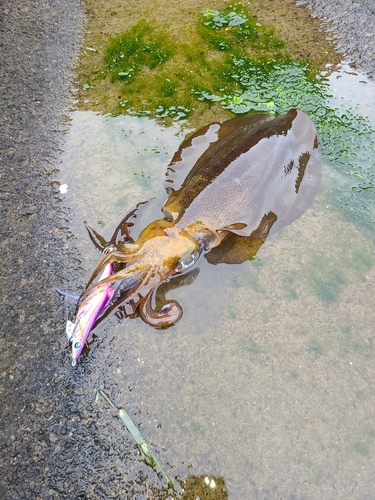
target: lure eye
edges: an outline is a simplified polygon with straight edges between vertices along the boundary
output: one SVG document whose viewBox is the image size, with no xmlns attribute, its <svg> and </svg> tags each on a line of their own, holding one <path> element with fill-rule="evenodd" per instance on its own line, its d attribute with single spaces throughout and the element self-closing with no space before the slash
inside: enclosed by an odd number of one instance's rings
<svg viewBox="0 0 375 500">
<path fill-rule="evenodd" d="M 81 343 L 78 341 L 74 344 L 74 348 L 77 349 L 79 349 L 81 347 Z"/>
<path fill-rule="evenodd" d="M 200 254 L 200 252 L 196 252 L 192 254 L 187 258 L 187 259 L 179 263 L 175 270 L 176 273 L 180 273 L 183 272 L 190 267 L 195 264 L 195 263 L 198 259 Z"/>
</svg>

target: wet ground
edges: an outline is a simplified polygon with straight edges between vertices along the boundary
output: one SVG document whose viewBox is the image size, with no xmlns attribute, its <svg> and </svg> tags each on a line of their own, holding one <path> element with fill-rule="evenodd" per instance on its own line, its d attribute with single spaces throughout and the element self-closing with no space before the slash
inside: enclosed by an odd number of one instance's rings
<svg viewBox="0 0 375 500">
<path fill-rule="evenodd" d="M 233 290 L 233 299 L 224 327 L 234 335 L 230 351 L 224 339 L 212 336 L 217 315 L 228 303 L 213 303 L 200 329 L 190 330 L 187 325 L 194 320 L 195 311 L 185 309 L 186 320 L 174 334 L 171 330 L 155 345 L 149 342 L 149 328 L 137 324 L 133 338 L 122 340 L 126 345 L 119 355 L 114 342 L 99 342 L 73 373 L 63 332 L 66 309 L 54 292 L 55 287 L 74 290 L 87 273 L 79 229 L 73 231 L 71 220 L 78 217 L 65 208 L 55 182 L 57 165 L 67 123 L 63 116 L 69 105 L 67 99 L 71 79 L 69 70 L 79 45 L 79 32 L 83 19 L 78 2 L 50 2 L 3 2 L 2 51 L 6 69 L 2 78 L 2 109 L 1 226 L 1 248 L 4 263 L 1 278 L 1 464 L 0 497 L 5 499 L 168 498 L 164 485 L 142 461 L 134 445 L 102 402 L 94 404 L 94 396 L 104 379 L 96 366 L 107 364 L 106 375 L 117 379 L 117 386 L 103 387 L 124 405 L 135 419 L 137 415 L 149 436 L 177 474 L 211 474 L 218 478 L 227 475 L 221 459 L 232 446 L 238 451 L 243 484 L 229 484 L 231 490 L 245 495 L 250 491 L 254 498 L 371 498 L 375 496 L 371 465 L 373 457 L 373 421 L 368 411 L 369 398 L 374 395 L 370 370 L 373 336 L 369 323 L 370 310 L 354 328 L 366 332 L 364 343 L 355 345 L 342 319 L 346 314 L 345 304 L 364 312 L 372 295 L 373 274 L 366 276 L 359 295 L 355 277 L 348 275 L 348 285 L 339 310 L 316 309 L 317 335 L 310 340 L 308 357 L 304 349 L 304 310 L 299 315 L 301 336 L 293 347 L 295 369 L 286 371 L 278 351 L 289 347 L 291 340 L 286 334 L 275 343 L 274 331 L 281 320 L 272 306 L 284 300 L 259 269 L 255 274 L 251 300 L 256 299 L 260 284 L 270 306 L 269 312 L 257 311 L 247 315 L 239 289 L 243 275 L 237 270 L 225 286 Z M 361 43 L 361 59 L 352 47 L 360 38 L 354 24 L 362 22 L 361 33 L 374 33 L 374 15 L 369 1 L 355 5 L 355 22 L 350 11 L 341 16 L 342 44 L 366 71 L 374 71 L 371 44 Z M 269 246 L 262 258 L 269 266 L 267 272 L 283 281 L 294 252 L 305 252 L 312 260 L 315 253 L 303 248 L 295 249 L 295 233 L 304 235 L 307 227 L 300 223 L 282 242 Z M 235 325 L 249 322 L 268 324 L 265 331 L 254 330 L 249 341 Z M 175 377 L 169 389 L 171 403 L 167 408 L 156 394 L 164 394 L 163 376 L 167 371 Z M 308 217 L 309 227 L 321 233 L 321 213 L 317 207 Z M 235 364 L 239 348 L 250 356 L 251 372 L 247 372 L 244 365 Z M 328 324 L 330 313 L 334 314 L 332 337 L 319 335 L 319 324 Z M 246 438 L 241 445 L 241 435 L 229 428 L 234 416 L 240 418 Z M 244 400 L 238 386 L 252 380 L 252 400 Z M 282 332 L 293 327 L 293 310 L 285 309 Z M 191 357 L 200 361 L 195 365 L 185 364 L 183 344 L 191 345 Z M 211 372 L 205 364 L 205 352 L 216 352 L 216 364 Z M 195 402 L 195 393 L 212 401 L 210 412 Z M 220 379 L 228 379 L 225 390 L 204 393 Z M 352 241 L 365 246 L 368 241 L 353 229 Z M 281 269 L 273 255 L 286 255 Z M 305 444 L 305 452 L 295 457 L 295 447 Z M 182 291 L 182 300 L 188 305 L 191 292 Z M 315 405 L 320 411 L 319 423 L 312 409 Z M 283 444 L 279 440 L 282 432 L 289 435 Z M 339 346 L 332 345 L 338 334 L 342 342 Z M 222 423 L 216 418 L 225 407 Z M 306 312 L 316 303 L 305 302 Z M 347 389 L 356 386 L 355 398 Z M 142 387 L 155 388 L 151 395 Z M 229 397 L 234 407 L 225 408 Z M 341 394 L 336 391 L 337 384 L 344 388 Z M 139 184 L 147 191 L 147 181 Z M 269 437 L 259 442 L 257 435 Z M 352 5 L 342 2 L 345 9 Z"/>
</svg>

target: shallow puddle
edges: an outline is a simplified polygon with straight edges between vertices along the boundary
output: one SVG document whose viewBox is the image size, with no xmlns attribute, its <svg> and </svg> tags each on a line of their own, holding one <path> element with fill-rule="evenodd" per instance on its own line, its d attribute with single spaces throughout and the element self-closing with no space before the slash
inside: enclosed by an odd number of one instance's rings
<svg viewBox="0 0 375 500">
<path fill-rule="evenodd" d="M 324 164 L 322 186 L 311 208 L 298 220 L 267 240 L 252 261 L 237 266 L 208 264 L 202 257 L 188 285 L 172 290 L 166 295 L 182 303 L 184 315 L 177 325 L 158 332 L 138 319 L 123 319 L 120 310 L 95 330 L 90 347 L 76 369 L 85 375 L 76 387 L 77 397 L 100 387 L 106 389 L 117 404 L 125 408 L 157 451 L 170 476 L 184 480 L 191 476 L 215 478 L 205 483 L 207 488 L 225 482 L 229 499 L 256 498 L 348 498 L 358 483 L 371 484 L 375 458 L 374 381 L 375 310 L 373 303 L 375 273 L 374 234 L 369 223 L 375 209 L 370 198 L 366 201 L 364 222 L 341 201 L 353 187 L 353 172 L 360 176 L 367 164 L 374 165 L 375 158 L 358 156 L 350 162 L 351 174 L 336 168 L 332 159 Z M 177 123 L 167 128 L 146 117 L 100 115 L 91 111 L 74 111 L 60 163 L 60 180 L 67 205 L 72 208 L 71 225 L 86 259 L 86 279 L 100 257 L 88 239 L 82 224 L 84 219 L 108 239 L 124 214 L 141 201 L 156 198 L 148 207 L 146 217 L 160 218 L 160 208 L 164 199 L 163 178 L 167 165 L 186 133 Z M 327 108 L 346 110 L 366 117 L 375 97 L 375 84 L 345 65 L 329 76 L 331 97 L 326 99 Z M 368 137 L 375 122 L 369 116 Z M 118 438 L 124 430 L 118 425 Z"/>
</svg>

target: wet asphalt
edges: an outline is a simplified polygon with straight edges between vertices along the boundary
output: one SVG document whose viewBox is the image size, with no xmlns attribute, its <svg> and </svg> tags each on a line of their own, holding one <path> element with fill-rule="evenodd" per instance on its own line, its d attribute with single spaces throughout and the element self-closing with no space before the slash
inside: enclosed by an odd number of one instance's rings
<svg viewBox="0 0 375 500">
<path fill-rule="evenodd" d="M 23 0 L 3 0 L 1 4 L 1 74 L 0 117 L 1 121 L 0 210 L 0 241 L 2 261 L 0 277 L 0 388 L 0 498 L 5 500 L 22 499 L 76 499 L 117 498 L 110 495 L 109 485 L 115 479 L 109 474 L 101 476 L 101 485 L 96 484 L 95 469 L 106 465 L 107 447 L 91 417 L 97 414 L 92 402 L 92 394 L 77 401 L 76 391 L 77 378 L 72 377 L 69 354 L 64 337 L 65 309 L 55 291 L 55 287 L 70 290 L 82 274 L 83 256 L 79 255 L 75 245 L 76 237 L 69 230 L 69 213 L 60 199 L 54 175 L 59 153 L 64 141 L 64 131 L 68 125 L 65 115 L 69 108 L 69 90 L 72 85 L 72 72 L 81 41 L 80 35 L 84 27 L 84 15 L 79 0 L 42 0 L 38 2 Z M 334 1 L 309 0 L 307 4 L 337 32 L 334 37 L 336 45 L 360 70 L 375 74 L 375 6 L 373 0 L 352 1 L 346 0 Z"/>
<path fill-rule="evenodd" d="M 68 215 L 61 205 L 53 180 L 54 170 L 66 123 L 64 113 L 68 108 L 68 90 L 71 84 L 72 62 L 79 49 L 79 34 L 83 18 L 78 0 L 33 2 L 25 0 L 4 0 L 1 5 L 1 160 L 0 175 L 1 245 L 2 267 L 0 279 L 1 308 L 0 365 L 1 396 L 0 405 L 0 499 L 78 498 L 83 484 L 79 483 L 80 464 L 71 474 L 69 465 L 77 454 L 80 441 L 73 438 L 78 431 L 83 437 L 88 432 L 80 428 L 73 388 L 64 383 L 69 363 L 61 343 L 64 319 L 64 313 L 54 288 L 69 286 L 69 276 L 79 273 L 80 257 L 77 253 L 67 223 Z"/>
</svg>

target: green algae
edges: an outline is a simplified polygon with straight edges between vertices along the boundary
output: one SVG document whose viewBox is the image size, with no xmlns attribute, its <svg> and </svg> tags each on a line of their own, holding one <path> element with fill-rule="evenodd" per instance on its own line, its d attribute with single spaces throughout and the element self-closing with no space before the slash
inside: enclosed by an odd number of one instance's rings
<svg viewBox="0 0 375 500">
<path fill-rule="evenodd" d="M 133 438 L 144 458 L 146 462 L 154 471 L 163 476 L 170 488 L 174 488 L 174 483 L 167 474 L 149 444 L 140 432 L 137 425 L 132 420 L 126 411 L 122 408 L 117 407 L 108 395 L 102 390 L 98 390 L 95 396 L 95 402 L 98 402 L 100 395 L 107 402 L 112 409 L 116 411 L 118 417 L 127 429 Z"/>
<path fill-rule="evenodd" d="M 232 305 L 229 305 L 228 307 L 229 317 L 232 319 L 236 319 L 237 317 L 237 312 L 236 308 Z"/>
<path fill-rule="evenodd" d="M 309 345 L 308 347 L 308 351 L 312 353 L 317 357 L 321 356 L 323 353 L 323 349 L 322 345 L 318 342 L 314 340 L 312 340 Z"/>
<path fill-rule="evenodd" d="M 258 343 L 251 339 L 249 339 L 246 344 L 243 345 L 243 349 L 251 354 L 256 355 L 261 354 L 265 352 L 264 350 Z"/>
<path fill-rule="evenodd" d="M 359 454 L 365 457 L 368 457 L 370 454 L 370 449 L 367 443 L 363 442 L 358 442 L 354 444 L 354 450 Z"/>
<path fill-rule="evenodd" d="M 255 16 L 250 16 L 243 4 L 232 4 L 222 12 L 214 10 L 207 10 L 204 14 L 199 28 L 199 32 L 203 40 L 207 42 L 213 49 L 226 51 L 233 50 L 237 51 L 253 49 L 255 57 L 259 57 L 258 51 L 267 51 L 278 50 L 285 47 L 285 42 L 275 34 L 275 28 L 262 25 Z"/>
<path fill-rule="evenodd" d="M 339 294 L 346 282 L 345 276 L 341 270 L 331 266 L 327 266 L 326 270 L 320 270 L 317 268 L 311 272 L 311 281 L 314 290 L 318 297 L 325 303 L 330 304 L 337 301 Z"/>
<path fill-rule="evenodd" d="M 296 285 L 294 276 L 289 276 L 284 279 L 284 288 L 288 295 L 291 299 L 297 299 L 298 297 L 298 293 L 296 289 Z"/>
<path fill-rule="evenodd" d="M 174 54 L 174 48 L 168 42 L 166 35 L 155 32 L 151 25 L 141 20 L 129 31 L 111 39 L 108 44 L 104 54 L 104 60 L 108 68 L 110 78 L 112 83 L 118 80 L 132 80 L 140 72 L 141 68 L 146 67 L 152 70 L 166 62 Z"/>
<path fill-rule="evenodd" d="M 104 51 L 103 66 L 95 70 L 96 79 L 109 79 L 112 84 L 117 85 L 119 100 L 116 108 L 111 110 L 113 114 L 127 113 L 142 116 L 146 115 L 161 118 L 186 119 L 194 111 L 203 107 L 209 107 L 216 102 L 214 94 L 221 91 L 232 94 L 239 88 L 234 77 L 232 88 L 228 88 L 231 73 L 237 70 L 235 59 L 251 56 L 255 61 L 286 60 L 287 56 L 283 49 L 286 43 L 275 35 L 275 28 L 263 26 L 240 4 L 232 4 L 223 12 L 208 10 L 202 17 L 195 29 L 201 43 L 176 43 L 166 35 L 161 26 L 140 21 L 128 31 L 110 39 Z M 93 88 L 91 81 L 84 84 L 87 90 Z M 224 102 L 221 109 L 227 109 Z M 206 92 L 208 98 L 202 98 Z"/>
<path fill-rule="evenodd" d="M 331 234 L 326 237 L 326 245 L 321 253 L 315 247 L 310 259 L 307 255 L 306 270 L 307 284 L 311 291 L 319 298 L 321 302 L 328 306 L 339 302 L 341 295 L 347 287 L 359 282 L 366 283 L 375 264 L 375 256 L 373 250 L 373 239 L 369 237 L 368 231 L 355 229 L 355 226 L 351 226 L 351 232 L 348 227 L 344 232 L 341 224 L 336 228 L 332 229 Z M 334 250 L 327 253 L 326 249 L 334 249 Z"/>
</svg>

